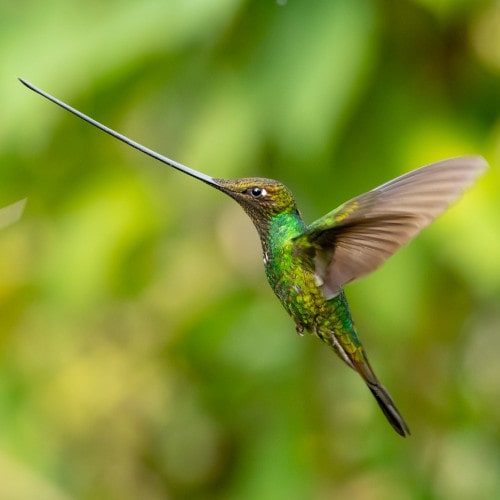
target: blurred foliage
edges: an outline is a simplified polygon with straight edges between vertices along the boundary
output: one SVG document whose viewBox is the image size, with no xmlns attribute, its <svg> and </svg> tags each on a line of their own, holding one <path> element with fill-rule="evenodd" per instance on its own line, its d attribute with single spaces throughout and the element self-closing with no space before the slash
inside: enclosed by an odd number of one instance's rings
<svg viewBox="0 0 500 500">
<path fill-rule="evenodd" d="M 500 494 L 500 335 L 500 177 L 500 3 L 480 0 L 373 0 L 297 1 L 189 0 L 4 2 L 0 2 L 0 141 L 0 208 L 27 196 L 24 217 L 0 232 L 0 499 L 155 499 L 166 498 L 331 499 L 495 498 Z M 421 164 L 460 154 L 484 154 L 493 168 L 454 208 L 375 274 L 347 288 L 355 320 L 375 368 L 408 421 L 414 435 L 403 441 L 388 425 L 360 379 L 313 337 L 300 338 L 265 281 L 257 235 L 238 206 L 221 194 L 118 143 L 23 88 L 15 79 L 20 75 L 107 124 L 187 165 L 219 177 L 263 176 L 280 179 L 293 190 L 308 222 L 349 198 Z"/>
</svg>

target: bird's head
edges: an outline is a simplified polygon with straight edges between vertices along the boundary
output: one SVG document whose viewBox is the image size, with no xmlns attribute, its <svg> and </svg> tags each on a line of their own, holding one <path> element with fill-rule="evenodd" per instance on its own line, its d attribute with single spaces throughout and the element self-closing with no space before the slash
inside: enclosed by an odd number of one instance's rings
<svg viewBox="0 0 500 500">
<path fill-rule="evenodd" d="M 281 214 L 298 212 L 293 196 L 287 187 L 281 183 L 275 180 L 262 178 L 244 178 L 231 180 L 214 178 L 212 185 L 232 198 L 241 206 L 250 217 L 259 231 L 268 224 L 273 217 Z"/>
<path fill-rule="evenodd" d="M 225 193 L 237 201 L 250 216 L 262 237 L 273 216 L 286 213 L 298 212 L 292 194 L 284 185 L 275 180 L 260 178 L 246 178 L 231 180 L 212 177 L 175 161 L 115 131 L 35 86 L 25 80 L 19 79 L 25 86 L 52 102 L 115 138 L 171 167 L 200 180 Z"/>
</svg>

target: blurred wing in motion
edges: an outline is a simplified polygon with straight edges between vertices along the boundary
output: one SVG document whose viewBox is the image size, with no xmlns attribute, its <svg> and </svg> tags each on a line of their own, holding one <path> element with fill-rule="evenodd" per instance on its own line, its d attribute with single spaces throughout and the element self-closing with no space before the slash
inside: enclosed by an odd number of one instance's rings
<svg viewBox="0 0 500 500">
<path fill-rule="evenodd" d="M 326 299 L 336 296 L 343 285 L 375 270 L 389 257 L 408 242 L 445 210 L 487 169 L 487 163 L 481 156 L 455 158 L 434 163 L 407 173 L 345 203 L 338 208 L 311 224 L 306 231 L 295 239 L 296 254 L 305 253 L 314 255 L 317 280 Z"/>
</svg>

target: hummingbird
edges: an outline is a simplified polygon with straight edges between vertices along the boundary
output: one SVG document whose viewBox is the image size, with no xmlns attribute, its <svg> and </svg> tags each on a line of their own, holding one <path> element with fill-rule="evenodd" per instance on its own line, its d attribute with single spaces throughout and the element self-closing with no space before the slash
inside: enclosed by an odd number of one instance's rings
<svg viewBox="0 0 500 500">
<path fill-rule="evenodd" d="M 353 321 L 344 290 L 345 285 L 373 271 L 449 207 L 487 168 L 487 162 L 481 156 L 463 156 L 437 162 L 411 171 L 350 200 L 308 225 L 304 222 L 291 191 L 280 181 L 257 177 L 230 179 L 212 177 L 177 162 L 152 150 L 104 125 L 21 78 L 21 83 L 38 94 L 117 139 L 167 165 L 199 180 L 226 194 L 240 205 L 253 222 L 261 241 L 266 277 L 275 294 L 292 319 L 299 334 L 307 332 L 316 336 L 331 348 L 345 364 L 358 373 L 367 385 L 388 421 L 399 435 L 404 437 L 410 434 L 409 428 L 389 393 L 380 382 L 372 368 Z"/>
</svg>

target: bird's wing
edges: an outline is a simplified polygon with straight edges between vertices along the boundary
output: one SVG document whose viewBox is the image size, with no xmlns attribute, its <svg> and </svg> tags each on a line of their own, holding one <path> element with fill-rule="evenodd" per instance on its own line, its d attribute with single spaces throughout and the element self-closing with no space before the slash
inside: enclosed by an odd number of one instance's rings
<svg viewBox="0 0 500 500">
<path fill-rule="evenodd" d="M 481 156 L 455 158 L 434 163 L 407 173 L 347 202 L 310 225 L 306 231 L 294 240 L 295 254 L 305 253 L 314 255 L 316 277 L 326 299 L 336 296 L 343 285 L 375 270 L 389 257 L 416 235 L 460 196 L 463 190 L 472 184 L 487 167 L 487 163 Z"/>
</svg>

